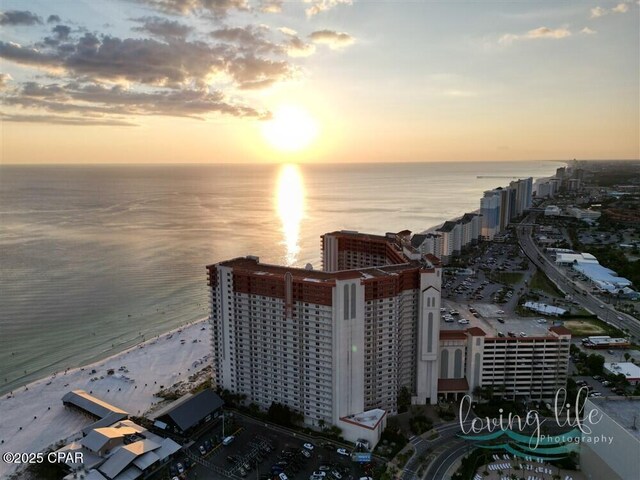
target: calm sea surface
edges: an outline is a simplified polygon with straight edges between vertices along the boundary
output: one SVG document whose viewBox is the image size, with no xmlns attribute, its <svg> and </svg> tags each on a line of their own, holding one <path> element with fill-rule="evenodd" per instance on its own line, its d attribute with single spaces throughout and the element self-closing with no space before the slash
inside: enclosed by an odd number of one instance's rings
<svg viewBox="0 0 640 480">
<path fill-rule="evenodd" d="M 320 266 L 320 234 L 333 230 L 346 229 L 380 233 L 408 228 L 416 233 L 478 207 L 483 190 L 507 184 L 510 178 L 476 178 L 480 175 L 505 177 L 550 176 L 561 162 L 467 163 L 283 166 L 27 166 L 0 166 L 0 393 L 67 367 L 77 366 L 109 355 L 172 328 L 205 317 L 208 309 L 205 265 L 233 257 L 255 254 L 264 262 Z"/>
</svg>

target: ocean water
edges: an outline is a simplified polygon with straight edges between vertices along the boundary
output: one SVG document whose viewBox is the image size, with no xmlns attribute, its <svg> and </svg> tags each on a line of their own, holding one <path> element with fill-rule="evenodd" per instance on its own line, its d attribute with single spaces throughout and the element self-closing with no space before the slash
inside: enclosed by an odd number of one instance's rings
<svg viewBox="0 0 640 480">
<path fill-rule="evenodd" d="M 94 361 L 180 325 L 205 317 L 208 309 L 205 265 L 248 254 L 258 255 L 262 262 L 320 266 L 320 234 L 333 230 L 345 229 L 379 233 L 409 229 L 416 233 L 478 207 L 483 190 L 507 184 L 511 177 L 550 176 L 562 162 L 464 163 L 320 165 L 283 166 L 279 165 L 79 166 L 0 166 L 0 392 L 6 392 L 56 371 Z"/>
</svg>

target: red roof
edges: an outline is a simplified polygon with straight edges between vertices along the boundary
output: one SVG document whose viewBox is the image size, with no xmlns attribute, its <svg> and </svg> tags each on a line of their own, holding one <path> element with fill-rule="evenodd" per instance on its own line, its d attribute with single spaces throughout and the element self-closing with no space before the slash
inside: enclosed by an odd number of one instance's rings
<svg viewBox="0 0 640 480">
<path fill-rule="evenodd" d="M 553 326 L 549 328 L 549 330 L 559 335 L 571 335 L 571 331 L 565 327 L 563 326 Z"/>
<path fill-rule="evenodd" d="M 439 335 L 439 339 L 442 340 L 452 340 L 457 339 L 466 340 L 467 336 L 465 332 L 460 330 L 441 330 Z"/>
<path fill-rule="evenodd" d="M 438 379 L 438 392 L 468 391 L 469 389 L 468 383 L 466 378 L 460 378 L 456 379 Z"/>
<path fill-rule="evenodd" d="M 486 336 L 486 333 L 481 328 L 477 327 L 470 327 L 472 328 L 468 328 L 466 331 L 473 336 Z"/>
</svg>

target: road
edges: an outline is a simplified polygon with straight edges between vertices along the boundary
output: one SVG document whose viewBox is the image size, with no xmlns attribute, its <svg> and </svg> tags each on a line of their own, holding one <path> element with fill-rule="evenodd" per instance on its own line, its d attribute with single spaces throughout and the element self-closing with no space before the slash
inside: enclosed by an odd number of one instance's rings
<svg viewBox="0 0 640 480">
<path fill-rule="evenodd" d="M 407 463 L 404 468 L 401 480 L 415 480 L 419 478 L 418 471 L 420 464 L 424 459 L 428 451 L 434 451 L 438 454 L 430 463 L 422 478 L 430 480 L 436 477 L 432 477 L 427 474 L 433 471 L 435 465 L 437 469 L 449 459 L 454 460 L 458 458 L 458 454 L 451 457 L 451 449 L 453 445 L 457 445 L 464 444 L 467 448 L 467 443 L 456 436 L 461 433 L 461 429 L 459 421 L 456 421 L 438 425 L 434 428 L 438 433 L 438 437 L 430 441 L 426 436 L 417 436 L 409 440 L 415 449 L 415 453 Z M 471 425 L 471 420 L 464 423 L 467 427 Z M 443 476 L 448 467 L 441 471 Z"/>
<path fill-rule="evenodd" d="M 539 268 L 564 292 L 571 295 L 580 303 L 582 307 L 596 315 L 601 320 L 622 329 L 627 329 L 633 342 L 640 341 L 640 322 L 629 315 L 617 311 L 593 295 L 589 291 L 582 288 L 566 276 L 564 272 L 551 261 L 539 250 L 532 237 L 533 226 L 529 225 L 519 225 L 516 229 L 520 246 L 529 259 Z M 531 219 L 527 218 L 522 223 L 531 223 Z"/>
</svg>

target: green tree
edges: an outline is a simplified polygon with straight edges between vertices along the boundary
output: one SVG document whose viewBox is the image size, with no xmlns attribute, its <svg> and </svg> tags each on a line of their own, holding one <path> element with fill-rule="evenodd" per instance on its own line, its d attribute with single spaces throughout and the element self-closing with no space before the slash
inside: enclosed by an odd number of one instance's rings
<svg viewBox="0 0 640 480">
<path fill-rule="evenodd" d="M 397 400 L 398 408 L 398 413 L 406 412 L 411 404 L 411 393 L 407 387 L 403 386 L 400 390 L 398 394 Z"/>
</svg>

